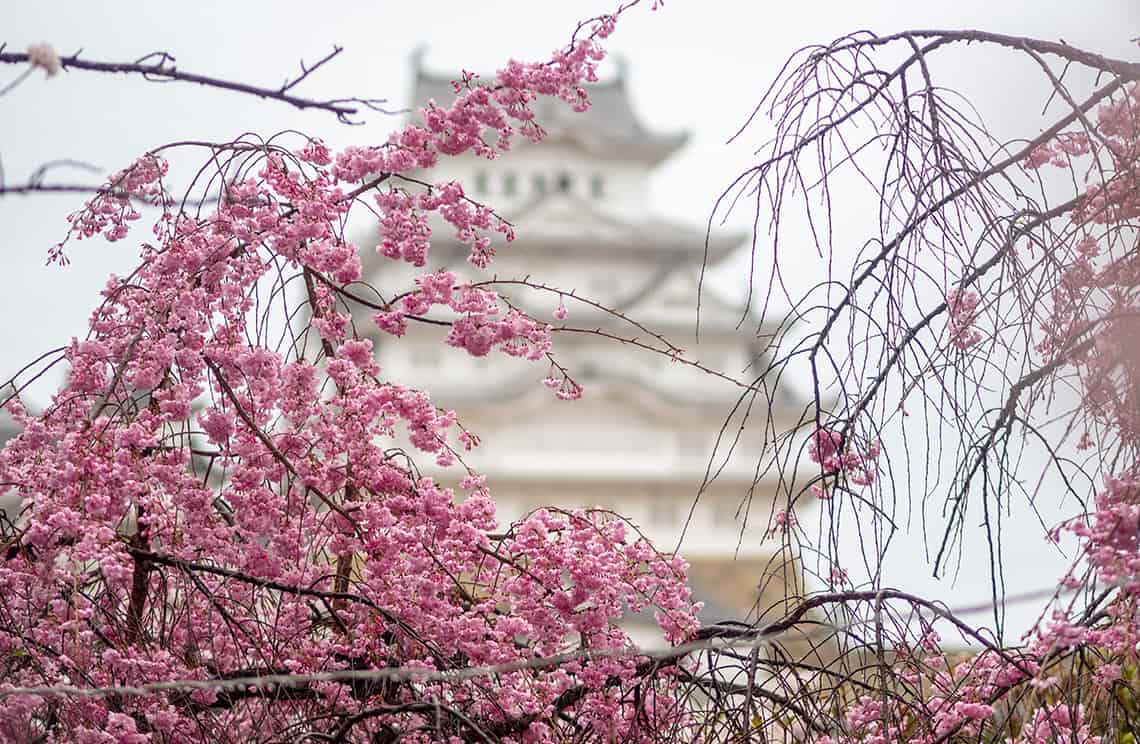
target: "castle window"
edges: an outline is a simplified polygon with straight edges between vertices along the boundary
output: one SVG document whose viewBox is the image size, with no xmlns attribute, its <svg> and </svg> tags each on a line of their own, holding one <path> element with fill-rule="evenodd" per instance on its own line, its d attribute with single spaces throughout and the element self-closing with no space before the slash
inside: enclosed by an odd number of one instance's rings
<svg viewBox="0 0 1140 744">
<path fill-rule="evenodd" d="M 600 198 L 604 196 L 604 180 L 601 174 L 595 174 L 591 177 L 590 186 L 590 193 L 593 198 Z"/>
<path fill-rule="evenodd" d="M 487 195 L 489 188 L 489 181 L 488 174 L 484 171 L 478 171 L 475 175 L 475 190 L 478 195 L 482 196 Z"/>
<path fill-rule="evenodd" d="M 571 175 L 567 172 L 563 172 L 558 175 L 557 185 L 559 192 L 566 194 L 570 193 L 572 188 L 572 180 Z"/>
<path fill-rule="evenodd" d="M 517 175 L 511 171 L 504 174 L 503 181 L 503 194 L 506 196 L 511 197 L 515 196 L 517 189 Z"/>
<path fill-rule="evenodd" d="M 544 173 L 539 172 L 532 175 L 532 183 L 533 191 L 538 195 L 544 195 L 547 190 L 547 185 L 546 178 Z"/>
</svg>

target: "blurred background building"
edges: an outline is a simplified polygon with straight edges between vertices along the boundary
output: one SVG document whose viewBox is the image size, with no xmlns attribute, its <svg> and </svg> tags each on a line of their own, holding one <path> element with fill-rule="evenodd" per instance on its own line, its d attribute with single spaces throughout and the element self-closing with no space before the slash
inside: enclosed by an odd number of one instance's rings
<svg viewBox="0 0 1140 744">
<path fill-rule="evenodd" d="M 783 599 L 790 573 L 774 549 L 781 540 L 766 536 L 778 483 L 757 473 L 767 416 L 775 417 L 774 431 L 786 431 L 796 420 L 791 400 L 768 404 L 730 382 L 618 338 L 658 345 L 648 333 L 614 314 L 550 292 L 506 283 L 490 287 L 535 318 L 576 330 L 555 333 L 555 357 L 586 389 L 580 401 L 562 401 L 540 382 L 551 368 L 497 353 L 475 358 L 441 343 L 446 328 L 414 323 L 399 342 L 377 331 L 373 337 L 386 377 L 431 391 L 437 405 L 456 410 L 464 427 L 477 434 L 483 444 L 463 460 L 486 477 L 503 524 L 541 506 L 608 508 L 629 518 L 663 551 L 677 550 L 690 562 L 693 591 L 706 605 L 701 620 L 742 619 Z M 745 235 L 712 232 L 656 215 L 649 201 L 649 173 L 685 145 L 686 133 L 658 133 L 641 121 L 632 107 L 623 69 L 617 75 L 590 88 L 591 109 L 582 115 L 560 101 L 537 101 L 536 120 L 549 134 L 539 146 L 519 138 L 510 152 L 494 163 L 471 155 L 448 159 L 423 179 L 435 182 L 460 180 L 470 197 L 489 204 L 516 227 L 518 240 L 499 247 L 491 273 L 573 291 L 633 320 L 685 350 L 685 357 L 739 379 L 751 379 L 762 368 L 770 328 L 757 330 L 744 309 L 706 289 L 701 293 L 699 344 L 694 333 L 701 265 L 715 265 L 744 244 Z M 489 278 L 466 264 L 467 249 L 441 224 L 434 234 L 428 270 L 446 268 L 474 281 Z M 415 272 L 375 254 L 371 236 L 362 240 L 366 280 L 383 290 L 407 287 Z M 446 106 L 453 98 L 452 75 L 427 72 L 417 54 L 412 105 L 416 111 L 430 100 Z M 562 301 L 568 313 L 563 321 L 551 315 Z M 362 318 L 357 328 L 375 328 Z M 427 471 L 446 479 L 446 471 Z"/>
</svg>

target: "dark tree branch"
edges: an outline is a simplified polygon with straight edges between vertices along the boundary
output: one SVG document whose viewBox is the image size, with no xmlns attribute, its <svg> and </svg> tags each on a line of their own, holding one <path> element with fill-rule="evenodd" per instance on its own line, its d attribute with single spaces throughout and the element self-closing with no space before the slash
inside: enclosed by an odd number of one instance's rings
<svg viewBox="0 0 1140 744">
<path fill-rule="evenodd" d="M 310 67 L 301 62 L 302 71 L 297 77 L 286 81 L 280 88 L 270 88 L 179 70 L 175 64 L 175 58 L 166 52 L 154 52 L 133 62 L 111 62 L 83 59 L 78 53 L 60 58 L 60 66 L 65 70 L 77 70 L 115 74 L 140 75 L 145 79 L 157 82 L 185 82 L 281 102 L 302 110 L 314 109 L 333 113 L 341 123 L 352 124 L 362 123 L 352 119 L 364 109 L 384 113 L 394 113 L 381 107 L 387 99 L 347 98 L 319 100 L 297 96 L 290 92 L 300 82 L 341 53 L 342 47 L 334 47 L 333 51 Z M 30 60 L 27 53 L 0 52 L 0 64 L 28 64 Z"/>
</svg>

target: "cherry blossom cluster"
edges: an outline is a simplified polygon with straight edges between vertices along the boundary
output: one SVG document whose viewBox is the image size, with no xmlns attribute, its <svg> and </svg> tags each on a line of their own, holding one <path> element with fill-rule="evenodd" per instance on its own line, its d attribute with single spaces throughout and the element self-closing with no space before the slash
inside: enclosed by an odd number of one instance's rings
<svg viewBox="0 0 1140 744">
<path fill-rule="evenodd" d="M 877 472 L 875 463 L 881 452 L 881 445 L 876 441 L 863 448 L 850 447 L 850 441 L 845 443 L 841 432 L 825 427 L 819 427 L 813 434 L 808 444 L 808 454 L 811 461 L 818 463 L 825 475 L 845 475 L 850 482 L 859 485 L 868 485 L 874 482 Z"/>
<path fill-rule="evenodd" d="M 1066 168 L 1070 166 L 1073 158 L 1089 154 L 1089 138 L 1087 133 L 1079 132 L 1063 133 L 1054 139 L 1043 143 L 1034 148 L 1028 155 L 1025 161 L 1025 167 L 1034 170 L 1040 169 L 1047 164 L 1060 168 Z"/>
<path fill-rule="evenodd" d="M 1100 106 L 1093 131 L 1058 136 L 1057 142 L 1041 146 L 1055 150 L 1063 147 L 1096 160 L 1098 167 L 1089 169 L 1090 180 L 1080 204 L 1072 213 L 1074 236 L 1070 246 L 1058 246 L 1055 252 L 1062 258 L 1060 275 L 1051 297 L 1052 305 L 1038 350 L 1071 361 L 1080 372 L 1086 410 L 1128 441 L 1140 441 L 1140 376 L 1140 356 L 1136 351 L 1140 333 L 1140 295 L 1140 256 L 1135 249 L 1133 237 L 1123 236 L 1108 240 L 1108 226 L 1123 224 L 1140 214 L 1136 169 L 1140 152 L 1137 141 L 1140 130 L 1140 87 L 1132 85 L 1121 99 Z M 1080 148 L 1065 144 L 1075 141 L 1082 143 Z"/>
<path fill-rule="evenodd" d="M 589 35 L 556 52 L 546 63 L 525 63 L 512 60 L 486 84 L 470 73 L 455 85 L 456 99 L 446 108 L 431 100 L 422 111 L 423 125 L 411 125 L 393 134 L 384 145 L 376 147 L 349 147 L 334 157 L 321 145 L 312 145 L 300 155 L 317 165 L 333 163 L 332 175 L 346 183 L 361 183 L 380 174 L 406 173 L 433 167 L 440 156 L 456 156 L 470 151 L 492 160 L 509 148 L 516 130 L 538 143 L 546 134 L 535 120 L 530 104 L 540 95 L 558 97 L 582 112 L 590 105 L 583 84 L 597 81 L 596 69 L 605 54 L 597 42 L 610 34 L 618 17 L 610 14 L 595 22 Z M 441 184 L 425 193 L 410 194 L 398 187 L 375 195 L 382 214 L 380 252 L 386 257 L 405 260 L 416 266 L 425 266 L 431 232 L 428 215 L 435 212 L 455 228 L 458 239 L 471 247 L 469 262 L 484 269 L 495 256 L 488 230 L 503 234 L 509 242 L 514 236 L 513 229 L 484 206 L 468 202 L 459 183 Z"/>
<path fill-rule="evenodd" d="M 1071 530 L 1085 541 L 1087 561 L 1098 571 L 1100 580 L 1108 584 L 1120 586 L 1126 593 L 1135 594 L 1140 591 L 1140 480 L 1132 475 L 1121 477 L 1109 477 L 1104 490 L 1097 494 L 1093 515 L 1089 523 L 1079 520 L 1073 523 Z"/>
<path fill-rule="evenodd" d="M 915 744 L 933 744 L 937 742 L 977 740 L 984 728 L 996 719 L 994 702 L 1018 685 L 1034 681 L 1041 668 L 1033 653 L 1002 653 L 986 650 L 950 667 L 938 648 L 938 635 L 929 630 L 922 639 L 918 649 L 897 648 L 892 672 L 907 685 L 922 685 L 927 692 L 919 706 L 904 705 L 898 698 L 864 694 L 845 710 L 844 734 L 837 736 L 824 735 L 815 739 L 816 744 L 888 744 L 896 742 Z M 1022 735 L 1030 735 L 1036 723 L 1027 723 Z M 1038 744 L 1038 740 L 1030 738 L 1022 741 Z"/>
<path fill-rule="evenodd" d="M 978 314 L 977 308 L 980 297 L 975 291 L 956 288 L 948 293 L 946 298 L 951 344 L 958 349 L 965 351 L 979 342 L 982 336 L 979 330 L 974 327 Z"/>
<path fill-rule="evenodd" d="M 581 397 L 583 390 L 582 386 L 562 371 L 553 372 L 543 379 L 543 384 L 549 388 L 555 391 L 555 396 L 561 400 L 576 400 Z"/>
<path fill-rule="evenodd" d="M 66 239 L 54 248 L 49 258 L 53 262 L 67 263 L 62 250 L 67 239 L 74 235 L 78 239 L 89 238 L 101 233 L 107 241 L 119 241 L 127 236 L 130 222 L 138 220 L 141 216 L 132 204 L 132 199 L 151 204 L 161 204 L 166 195 L 161 182 L 169 169 L 165 159 L 148 153 L 110 179 L 101 193 L 85 204 L 84 208 L 68 217 L 71 227 Z"/>
<path fill-rule="evenodd" d="M 772 536 L 785 533 L 793 529 L 797 526 L 798 522 L 794 512 L 782 509 L 775 512 L 772 518 L 772 525 L 767 535 Z"/>
<path fill-rule="evenodd" d="M 509 355 L 534 361 L 545 358 L 551 347 L 550 327 L 515 309 L 505 311 L 497 293 L 467 285 L 457 285 L 455 274 L 445 271 L 419 276 L 416 280 L 417 289 L 404 295 L 399 307 L 375 314 L 374 320 L 379 328 L 399 337 L 407 331 L 409 317 L 423 317 L 435 306 L 446 306 L 460 316 L 451 321 L 446 344 L 463 349 L 473 356 L 484 356 L 496 347 Z"/>
<path fill-rule="evenodd" d="M 425 193 L 411 194 L 402 189 L 395 188 L 376 194 L 375 201 L 381 212 L 381 242 L 378 249 L 380 254 L 388 258 L 403 260 L 419 268 L 426 264 L 432 231 L 428 218 L 431 213 L 436 213 L 453 226 L 458 240 L 471 248 L 468 261 L 479 268 L 486 268 L 495 256 L 489 231 L 502 233 L 508 242 L 514 239 L 514 231 L 510 224 L 494 216 L 486 205 L 469 203 L 460 184 L 452 182 L 439 185 Z"/>
<path fill-rule="evenodd" d="M 1084 706 L 1072 707 L 1062 703 L 1046 704 L 1034 711 L 1032 720 L 1023 727 L 1021 734 L 1017 739 L 1013 740 L 1013 744 L 1049 744 L 1060 741 L 1078 744 L 1100 744 L 1103 739 L 1099 736 L 1092 735 L 1085 719 Z"/>
</svg>

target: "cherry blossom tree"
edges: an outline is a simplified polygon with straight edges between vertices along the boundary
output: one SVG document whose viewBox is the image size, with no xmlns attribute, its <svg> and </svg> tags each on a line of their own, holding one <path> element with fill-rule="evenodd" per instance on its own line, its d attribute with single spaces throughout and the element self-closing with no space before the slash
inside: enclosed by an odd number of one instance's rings
<svg viewBox="0 0 1140 744">
<path fill-rule="evenodd" d="M 813 596 L 764 628 L 770 647 L 764 655 L 737 653 L 719 671 L 725 738 L 768 737 L 821 744 L 978 742 L 1134 742 L 1140 690 L 1140 579 L 1140 368 L 1137 364 L 1140 186 L 1140 65 L 1055 42 L 975 31 L 918 30 L 882 36 L 861 32 L 797 52 L 765 94 L 748 126 L 769 117 L 773 135 L 721 200 L 724 207 L 755 209 L 754 286 L 764 299 L 789 301 L 788 332 L 740 402 L 757 410 L 802 369 L 812 384 L 803 422 L 811 434 L 779 433 L 768 461 L 790 484 L 773 522 L 830 591 Z M 942 508 L 930 553 L 933 571 L 944 572 L 962 549 L 989 551 L 994 604 L 989 626 L 968 623 L 943 604 L 889 588 L 878 567 L 908 511 L 932 502 Z M 1000 50 L 1039 69 L 1047 94 L 1044 119 L 1020 140 L 1000 140 L 964 98 L 945 87 L 939 75 L 964 47 Z M 1045 550 L 1058 541 L 1076 549 L 1072 567 L 1043 599 L 1042 619 L 1025 639 L 1008 640 L 1002 632 L 1005 579 L 1001 538 L 1009 530 L 1039 532 Z M 785 649 L 775 633 L 797 628 L 832 650 L 834 662 L 820 665 Z M 854 236 L 833 222 L 837 203 L 869 195 L 871 230 Z M 809 261 L 814 247 L 820 281 L 802 295 L 782 280 L 789 265 Z M 858 534 L 868 583 L 853 587 L 841 548 Z M 1007 515 L 1019 501 L 1042 516 L 1033 524 L 1009 524 Z M 779 691 L 795 710 L 754 693 L 757 686 Z M 818 540 L 804 514 L 820 509 Z M 1004 68 L 996 67 L 989 85 L 1001 89 Z M 945 649 L 968 644 L 977 651 L 953 654 Z"/>
<path fill-rule="evenodd" d="M 605 40 L 634 1 L 579 26 L 569 44 L 541 63 L 509 62 L 490 80 L 464 75 L 450 107 L 429 103 L 420 118 L 381 143 L 331 152 L 320 139 L 293 133 L 225 142 L 182 142 L 150 150 L 94 190 L 48 258 L 61 264 L 87 240 L 131 241 L 141 257 L 133 273 L 109 278 L 87 334 L 19 374 L 3 404 L 22 429 L 0 454 L 0 481 L 22 507 L 3 522 L 0 605 L 1 737 L 6 741 L 472 741 L 655 740 L 697 725 L 683 699 L 681 652 L 650 657 L 637 651 L 617 623 L 627 612 L 649 612 L 670 644 L 700 639 L 682 559 L 659 553 L 624 520 L 612 513 L 542 509 L 513 524 L 500 524 L 484 478 L 466 469 L 461 457 L 479 441 L 425 392 L 388 382 L 352 317 L 363 308 L 395 340 L 416 323 L 446 324 L 454 353 L 507 355 L 551 366 L 549 384 L 560 398 L 577 398 L 582 389 L 553 356 L 550 324 L 525 314 L 485 287 L 462 284 L 448 271 L 425 273 L 400 295 L 385 297 L 362 281 L 358 247 L 345 237 L 349 220 L 364 212 L 380 230 L 374 249 L 391 261 L 427 266 L 434 225 L 443 224 L 470 247 L 469 262 L 484 269 L 515 238 L 512 226 L 453 182 L 432 184 L 417 177 L 442 159 L 470 152 L 493 161 L 519 135 L 539 142 L 545 134 L 530 105 L 544 95 L 584 111 Z M 53 75 L 62 69 L 127 74 L 206 85 L 347 117 L 374 103 L 364 98 L 315 101 L 293 95 L 293 82 L 273 90 L 185 73 L 166 54 L 122 64 L 59 56 L 46 44 L 19 53 L 0 51 L 0 61 Z M 66 365 L 66 381 L 43 412 L 30 414 L 19 396 L 24 383 L 55 363 Z M 173 151 L 201 153 L 202 170 L 177 189 L 167 159 Z M 419 474 L 415 463 L 424 456 L 457 470 L 460 494 Z M 54 190 L 37 179 L 8 191 Z"/>
</svg>

